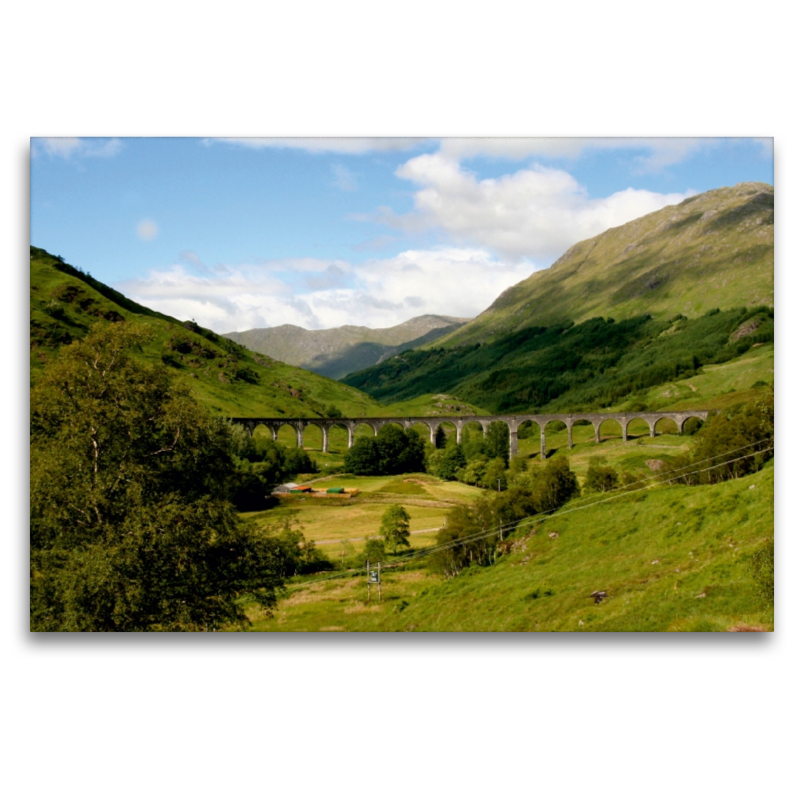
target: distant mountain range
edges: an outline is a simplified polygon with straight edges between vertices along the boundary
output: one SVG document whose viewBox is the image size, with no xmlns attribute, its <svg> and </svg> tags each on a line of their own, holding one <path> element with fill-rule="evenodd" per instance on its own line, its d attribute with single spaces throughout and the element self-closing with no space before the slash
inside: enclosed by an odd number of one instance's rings
<svg viewBox="0 0 800 800">
<path fill-rule="evenodd" d="M 263 354 L 282 362 L 309 370 L 330 378 L 339 379 L 350 373 L 375 365 L 396 354 L 434 341 L 459 329 L 468 319 L 434 315 L 421 315 L 393 327 L 372 329 L 367 327 L 348 325 L 324 330 L 309 330 L 291 324 L 227 333 L 223 335 L 257 353 Z"/>
</svg>

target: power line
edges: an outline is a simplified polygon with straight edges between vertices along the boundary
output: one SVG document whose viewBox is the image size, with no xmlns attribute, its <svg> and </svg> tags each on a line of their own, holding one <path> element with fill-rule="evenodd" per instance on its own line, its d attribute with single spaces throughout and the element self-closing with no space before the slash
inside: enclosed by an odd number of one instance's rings
<svg viewBox="0 0 800 800">
<path fill-rule="evenodd" d="M 627 491 L 619 490 L 607 497 L 560 511 L 553 509 L 510 523 L 484 530 L 401 557 L 392 564 L 384 565 L 386 569 L 403 565 L 411 561 L 429 556 L 434 553 L 466 545 L 511 531 L 525 523 L 529 524 L 546 519 L 551 519 L 588 508 L 639 492 L 673 482 L 674 476 Z M 774 446 L 746 454 L 733 459 L 689 472 L 685 472 L 690 467 L 744 450 L 748 450 L 760 444 L 771 441 L 771 437 L 723 453 L 701 459 L 674 470 L 660 473 L 660 477 L 680 473 L 679 477 L 687 477 L 709 471 L 774 450 Z M 359 574 L 364 570 L 353 569 L 334 573 L 318 578 L 293 584 L 291 588 Z M 641 481 L 636 481 L 623 487 L 634 486 Z"/>
</svg>

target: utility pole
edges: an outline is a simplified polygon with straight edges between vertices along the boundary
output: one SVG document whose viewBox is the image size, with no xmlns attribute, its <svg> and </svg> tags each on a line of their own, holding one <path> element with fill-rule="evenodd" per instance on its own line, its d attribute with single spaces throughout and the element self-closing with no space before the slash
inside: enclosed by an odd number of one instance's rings
<svg viewBox="0 0 800 800">
<path fill-rule="evenodd" d="M 379 593 L 379 602 L 382 602 L 381 568 L 381 562 L 378 562 L 376 570 L 371 569 L 370 561 L 367 561 L 367 572 L 368 594 L 367 602 L 369 605 L 371 594 L 371 586 L 373 583 L 377 584 Z"/>
</svg>

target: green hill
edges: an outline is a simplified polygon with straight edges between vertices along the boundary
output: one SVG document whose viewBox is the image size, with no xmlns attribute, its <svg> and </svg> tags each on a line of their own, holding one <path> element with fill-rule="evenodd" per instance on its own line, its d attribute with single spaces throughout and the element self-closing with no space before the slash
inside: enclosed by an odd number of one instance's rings
<svg viewBox="0 0 800 800">
<path fill-rule="evenodd" d="M 773 609 L 759 597 L 751 566 L 752 555 L 772 540 L 774 467 L 770 462 L 761 472 L 712 486 L 666 486 L 620 497 L 594 495 L 571 502 L 557 514 L 515 534 L 504 545 L 505 554 L 491 567 L 471 567 L 449 581 L 411 562 L 402 570 L 383 569 L 383 602 L 366 605 L 365 575 L 296 587 L 272 619 L 253 617 L 255 630 L 424 631 L 690 631 L 773 630 Z M 598 605 L 590 595 L 599 590 L 609 596 Z"/>
<path fill-rule="evenodd" d="M 406 401 L 421 394 L 446 392 L 497 413 L 608 409 L 629 401 L 632 411 L 650 408 L 652 387 L 700 374 L 705 366 L 724 363 L 773 338 L 773 189 L 765 184 L 742 184 L 730 189 L 718 189 L 649 215 L 574 246 L 548 270 L 539 272 L 507 291 L 478 318 L 433 344 L 392 357 L 377 366 L 348 375 L 343 381 L 384 402 Z"/>
<path fill-rule="evenodd" d="M 660 319 L 680 314 L 693 319 L 712 309 L 746 306 L 774 305 L 774 188 L 765 183 L 745 183 L 709 191 L 645 216 L 574 245 L 548 269 L 540 271 L 505 291 L 486 311 L 454 333 L 438 341 L 437 346 L 449 347 L 490 341 L 531 326 L 570 322 L 578 323 L 597 316 L 629 319 L 646 313 Z"/>
<path fill-rule="evenodd" d="M 290 324 L 222 334 L 228 338 L 256 352 L 337 380 L 349 373 L 377 364 L 394 354 L 432 342 L 460 328 L 468 320 L 435 315 L 423 315 L 389 328 L 372 329 L 364 326 L 347 325 L 325 330 L 309 330 Z"/>
<path fill-rule="evenodd" d="M 91 325 L 100 321 L 142 321 L 151 327 L 153 338 L 140 355 L 145 362 L 165 364 L 176 379 L 185 383 L 202 403 L 214 412 L 232 416 L 260 415 L 269 416 L 325 416 L 325 408 L 332 403 L 346 415 L 379 416 L 387 414 L 382 406 L 361 392 L 310 372 L 250 352 L 245 348 L 192 322 L 182 322 L 139 305 L 97 280 L 39 248 L 31 247 L 30 276 L 30 363 L 32 384 L 59 347 L 85 335 Z"/>
</svg>

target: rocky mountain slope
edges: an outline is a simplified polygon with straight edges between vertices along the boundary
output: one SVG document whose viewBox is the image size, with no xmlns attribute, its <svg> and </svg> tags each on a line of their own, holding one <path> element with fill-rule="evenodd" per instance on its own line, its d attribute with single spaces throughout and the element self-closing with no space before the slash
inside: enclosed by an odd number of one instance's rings
<svg viewBox="0 0 800 800">
<path fill-rule="evenodd" d="M 397 353 L 429 343 L 457 330 L 468 320 L 445 316 L 423 315 L 392 327 L 379 329 L 349 325 L 324 330 L 309 330 L 290 324 L 223 334 L 228 338 L 257 353 L 264 354 L 280 361 L 312 371 L 330 378 L 338 379 L 351 372 L 370 367 Z"/>
</svg>

